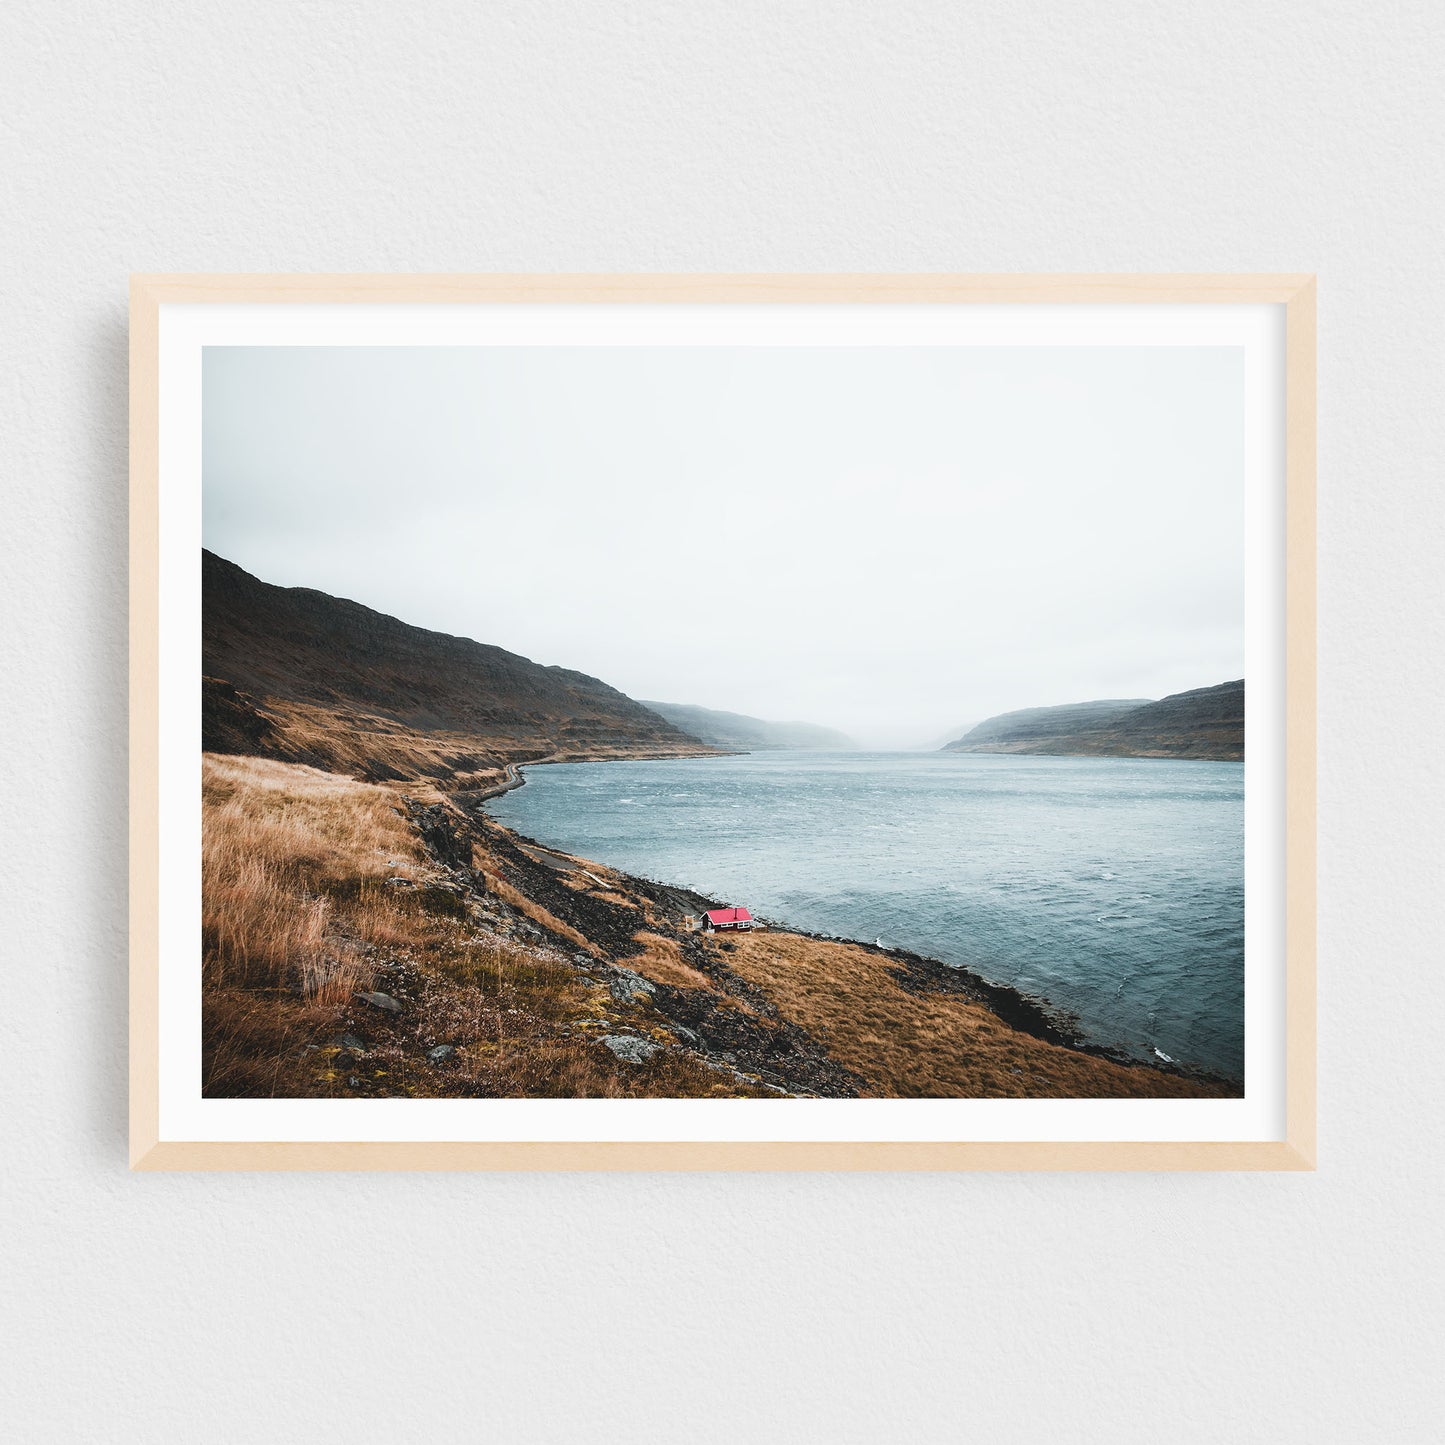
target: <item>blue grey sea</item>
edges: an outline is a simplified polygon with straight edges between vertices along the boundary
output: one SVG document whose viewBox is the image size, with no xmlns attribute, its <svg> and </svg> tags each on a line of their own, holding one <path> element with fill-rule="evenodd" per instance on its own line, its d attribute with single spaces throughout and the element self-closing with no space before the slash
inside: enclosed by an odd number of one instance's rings
<svg viewBox="0 0 1445 1445">
<path fill-rule="evenodd" d="M 1244 782 L 1242 763 L 908 753 L 763 753 L 718 758 L 533 766 L 525 786 L 487 805 L 497 820 L 539 841 L 638 874 L 686 887 L 803 930 L 885 943 L 966 967 L 1072 1013 L 1088 1040 L 1143 1058 L 1166 1057 L 1239 1080 L 1243 1078 Z"/>
</svg>

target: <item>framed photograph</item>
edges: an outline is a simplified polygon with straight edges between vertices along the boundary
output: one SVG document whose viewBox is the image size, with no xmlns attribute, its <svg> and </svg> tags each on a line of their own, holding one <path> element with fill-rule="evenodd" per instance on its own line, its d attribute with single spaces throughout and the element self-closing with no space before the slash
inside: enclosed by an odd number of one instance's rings
<svg viewBox="0 0 1445 1445">
<path fill-rule="evenodd" d="M 133 1168 L 1310 1169 L 1314 1159 L 1315 285 L 1308 275 L 1071 276 L 150 276 L 133 278 L 131 312 L 131 1135 Z"/>
</svg>

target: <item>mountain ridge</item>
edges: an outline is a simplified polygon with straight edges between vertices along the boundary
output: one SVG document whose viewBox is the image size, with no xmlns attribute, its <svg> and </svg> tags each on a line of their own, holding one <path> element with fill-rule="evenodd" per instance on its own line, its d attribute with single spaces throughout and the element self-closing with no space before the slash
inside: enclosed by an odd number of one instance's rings
<svg viewBox="0 0 1445 1445">
<path fill-rule="evenodd" d="M 1207 687 L 1192 689 L 1157 700 L 1106 699 L 1060 706 L 1017 710 L 988 719 L 940 750 L 960 753 L 1177 758 L 1220 761 L 1242 760 L 1244 753 L 1245 684 L 1243 678 Z"/>
<path fill-rule="evenodd" d="M 482 784 L 511 763 L 542 759 L 704 755 L 716 751 L 609 685 L 580 671 L 537 663 L 492 644 L 417 627 L 358 603 L 309 588 L 283 588 L 262 581 L 235 564 L 203 548 L 203 747 L 209 751 L 266 756 L 375 780 L 424 777 Z"/>
</svg>

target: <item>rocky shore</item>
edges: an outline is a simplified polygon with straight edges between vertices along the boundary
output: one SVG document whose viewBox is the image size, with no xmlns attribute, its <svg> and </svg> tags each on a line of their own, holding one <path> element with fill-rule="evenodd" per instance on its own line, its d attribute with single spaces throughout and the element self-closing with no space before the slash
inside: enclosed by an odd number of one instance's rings
<svg viewBox="0 0 1445 1445">
<path fill-rule="evenodd" d="M 786 1036 L 796 1064 L 827 1054 L 830 1041 L 837 1075 L 830 1081 L 814 1073 L 811 1092 L 842 1094 L 892 1092 L 887 1082 L 841 1066 L 838 1047 L 850 1030 L 848 1019 L 830 1019 L 826 1027 L 800 1028 L 785 989 L 754 964 L 766 956 L 791 955 L 794 981 L 817 970 L 819 993 L 838 995 L 837 979 L 826 976 L 830 961 L 868 959 L 874 974 L 857 1003 L 864 1019 L 891 993 L 963 1005 L 970 1014 L 986 1014 L 1001 1032 L 994 1045 L 1009 1053 L 1008 1036 L 1102 1068 L 1069 1071 L 1089 1075 L 1088 1084 L 1108 1090 L 1111 1083 L 1127 1093 L 1227 1094 L 1233 1088 L 1229 1081 L 1167 1063 L 1147 1064 L 1084 1039 L 1073 1017 L 1011 987 L 993 983 L 974 972 L 900 949 L 797 930 L 775 921 L 752 935 L 708 935 L 691 931 L 688 921 L 727 902 L 564 854 L 501 825 L 487 815 L 482 799 L 468 798 L 468 815 L 525 880 L 525 887 L 560 917 L 575 908 L 578 927 L 607 950 L 611 966 L 629 971 L 637 945 L 594 893 L 579 894 L 568 873 L 606 883 L 619 897 L 645 900 L 652 930 L 670 935 L 686 961 L 726 996 L 741 998 L 771 1020 L 794 1021 Z M 781 1039 L 774 1033 L 764 1042 L 757 1032 L 727 1027 L 720 1032 L 717 1004 L 695 990 L 664 985 L 646 990 L 658 1018 L 682 1026 L 685 1037 L 704 1047 L 724 1047 L 734 1061 L 766 1073 L 778 1063 Z M 488 797 L 521 785 L 526 779 L 517 771 Z M 970 1050 L 982 1062 L 990 1051 L 975 1037 Z M 910 1092 L 931 1093 L 915 1076 Z M 797 967 L 799 954 L 814 968 Z M 917 1033 L 900 1019 L 902 1033 Z M 1008 1093 L 1011 1078 L 999 1080 Z"/>
<path fill-rule="evenodd" d="M 697 931 L 698 916 L 727 902 L 561 852 L 515 833 L 489 816 L 485 800 L 521 781 L 515 764 L 475 787 L 453 792 L 427 782 L 372 782 L 278 760 L 206 754 L 203 759 L 203 1071 L 207 1096 L 398 1097 L 1183 1097 L 1228 1095 L 1225 1082 L 1113 1057 L 1083 1043 L 1048 1006 L 970 973 L 903 951 L 771 926 L 749 934 L 717 935 Z"/>
<path fill-rule="evenodd" d="M 699 934 L 688 922 L 721 902 L 555 851 L 508 831 L 487 814 L 486 801 L 523 784 L 522 768 L 549 762 L 718 755 L 709 745 L 598 679 L 470 640 L 429 631 L 312 589 L 276 587 L 203 552 L 203 1086 L 209 1095 L 670 1097 L 763 1096 L 1160 1096 L 1226 1092 L 1220 1082 L 1113 1058 L 1088 1048 L 1045 1004 L 915 955 L 777 928 L 732 938 Z"/>
</svg>

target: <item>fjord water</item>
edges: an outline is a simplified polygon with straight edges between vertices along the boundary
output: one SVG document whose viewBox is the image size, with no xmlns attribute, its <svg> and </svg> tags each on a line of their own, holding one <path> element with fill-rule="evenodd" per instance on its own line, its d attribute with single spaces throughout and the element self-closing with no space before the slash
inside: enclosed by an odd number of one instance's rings
<svg viewBox="0 0 1445 1445">
<path fill-rule="evenodd" d="M 774 753 L 704 759 L 547 765 L 527 769 L 527 785 L 487 805 L 498 820 L 543 843 L 754 910 L 756 914 L 806 930 L 884 943 L 961 965 L 1071 1012 L 1088 1039 L 1151 1060 L 1155 1052 L 1238 1080 L 1243 1078 L 1243 764 L 1223 762 L 906 753 Z"/>
</svg>

